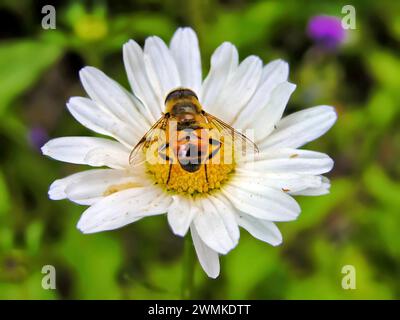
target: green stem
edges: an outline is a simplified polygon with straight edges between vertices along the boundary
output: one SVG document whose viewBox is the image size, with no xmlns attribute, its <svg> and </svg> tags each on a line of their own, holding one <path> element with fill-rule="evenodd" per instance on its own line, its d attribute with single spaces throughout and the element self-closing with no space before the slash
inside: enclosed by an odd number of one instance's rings
<svg viewBox="0 0 400 320">
<path fill-rule="evenodd" d="M 195 255 L 191 237 L 190 235 L 186 235 L 184 242 L 183 264 L 182 281 L 181 291 L 182 299 L 188 300 L 187 299 L 192 299 L 194 280 L 195 259 Z"/>
</svg>

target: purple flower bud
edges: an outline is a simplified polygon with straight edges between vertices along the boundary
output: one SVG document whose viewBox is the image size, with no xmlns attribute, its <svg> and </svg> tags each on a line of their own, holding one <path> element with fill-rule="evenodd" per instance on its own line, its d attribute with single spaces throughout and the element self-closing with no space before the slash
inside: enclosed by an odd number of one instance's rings
<svg viewBox="0 0 400 320">
<path fill-rule="evenodd" d="M 29 142 L 35 149 L 40 150 L 40 149 L 49 139 L 47 132 L 44 128 L 40 127 L 35 127 L 31 128 L 28 134 L 28 138 Z"/>
<path fill-rule="evenodd" d="M 312 39 L 319 45 L 328 50 L 332 49 L 336 49 L 339 45 L 343 43 L 346 37 L 346 30 L 342 28 L 341 22 L 340 18 L 332 16 L 324 15 L 319 15 L 311 18 L 308 23 L 307 30 L 308 36 Z"/>
</svg>

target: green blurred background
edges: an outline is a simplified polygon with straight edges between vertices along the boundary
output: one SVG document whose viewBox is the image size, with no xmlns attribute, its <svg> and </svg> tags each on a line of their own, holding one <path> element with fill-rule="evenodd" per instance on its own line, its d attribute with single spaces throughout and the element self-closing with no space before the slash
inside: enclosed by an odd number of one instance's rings
<svg viewBox="0 0 400 320">
<path fill-rule="evenodd" d="M 178 26 L 192 26 L 199 35 L 205 73 L 208 68 L 211 53 L 223 40 L 237 44 L 241 58 L 251 54 L 259 55 L 265 62 L 278 58 L 286 59 L 291 66 L 290 80 L 298 85 L 287 109 L 288 113 L 319 104 L 330 104 L 336 106 L 339 117 L 333 129 L 320 139 L 306 147 L 330 154 L 335 159 L 335 167 L 329 176 L 332 180 L 331 195 L 317 197 L 298 197 L 303 212 L 297 221 L 279 224 L 284 237 L 283 245 L 275 248 L 252 238 L 243 230 L 239 245 L 226 256 L 221 257 L 221 276 L 216 280 L 208 279 L 197 263 L 194 298 L 249 299 L 400 299 L 400 133 L 399 128 L 400 106 L 400 1 L 351 1 L 356 9 L 356 30 L 349 30 L 346 42 L 334 50 L 325 50 L 306 35 L 308 21 L 315 15 L 326 14 L 341 17 L 341 7 L 349 1 L 307 1 L 184 0 L 180 1 L 144 0 L 89 2 L 59 1 L 52 3 L 57 11 L 57 30 L 41 29 L 42 6 L 51 2 L 2 0 L 0 7 L 0 145 L 0 299 L 115 299 L 180 298 L 183 240 L 170 232 L 165 216 L 148 218 L 116 231 L 83 236 L 75 226 L 84 207 L 65 201 L 48 200 L 47 191 L 51 181 L 86 168 L 53 161 L 40 155 L 39 146 L 51 137 L 91 134 L 71 117 L 64 106 L 70 96 L 85 95 L 79 82 L 78 70 L 85 65 L 95 65 L 128 88 L 122 60 L 122 46 L 130 37 L 142 44 L 147 36 L 155 34 L 168 41 Z M 57 272 L 57 290 L 44 290 L 41 286 L 43 265 L 55 265 Z M 356 269 L 356 290 L 344 290 L 341 286 L 343 265 L 353 265 Z"/>
</svg>

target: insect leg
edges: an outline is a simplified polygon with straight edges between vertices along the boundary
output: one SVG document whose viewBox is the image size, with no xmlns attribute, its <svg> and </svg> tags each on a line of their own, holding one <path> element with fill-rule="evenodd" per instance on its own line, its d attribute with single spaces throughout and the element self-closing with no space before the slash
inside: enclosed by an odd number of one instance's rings
<svg viewBox="0 0 400 320">
<path fill-rule="evenodd" d="M 214 145 L 220 145 L 221 143 L 220 141 L 210 137 L 209 140 L 209 144 Z"/>
<path fill-rule="evenodd" d="M 170 160 L 170 158 L 166 153 L 162 153 L 162 151 L 166 150 L 169 146 L 169 143 L 167 143 L 163 144 L 163 145 L 159 147 L 158 152 L 159 155 L 163 160 L 168 161 Z"/>
<path fill-rule="evenodd" d="M 172 162 L 169 166 L 168 179 L 167 177 L 166 185 L 168 185 L 170 179 L 172 167 Z"/>
<path fill-rule="evenodd" d="M 169 147 L 169 143 L 167 143 L 169 142 L 165 143 L 159 147 L 158 151 L 160 152 L 164 150 Z"/>
<path fill-rule="evenodd" d="M 211 137 L 209 142 L 214 145 L 217 145 L 214 143 L 217 143 L 218 147 L 209 154 L 208 159 L 210 160 L 217 154 L 221 147 L 222 143 L 220 141 L 212 139 Z M 211 139 L 214 142 L 211 143 L 211 141 Z"/>
<path fill-rule="evenodd" d="M 171 160 L 170 159 L 170 157 L 164 153 L 159 152 L 160 157 L 164 160 L 167 161 Z"/>
</svg>

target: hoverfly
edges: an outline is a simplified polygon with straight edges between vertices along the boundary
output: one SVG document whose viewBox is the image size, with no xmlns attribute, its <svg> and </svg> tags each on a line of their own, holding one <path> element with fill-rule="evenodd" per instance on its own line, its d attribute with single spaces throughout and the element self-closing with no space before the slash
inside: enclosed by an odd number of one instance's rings
<svg viewBox="0 0 400 320">
<path fill-rule="evenodd" d="M 165 103 L 165 112 L 162 116 L 148 131 L 140 140 L 130 153 L 129 160 L 130 164 L 135 164 L 141 152 L 145 152 L 153 145 L 157 142 L 158 144 L 157 152 L 159 157 L 169 164 L 169 172 L 167 181 L 167 185 L 170 178 L 172 163 L 179 163 L 182 169 L 189 173 L 194 173 L 204 166 L 206 181 L 208 181 L 207 172 L 207 166 L 219 152 L 222 146 L 229 141 L 233 142 L 238 140 L 247 145 L 250 144 L 254 150 L 258 152 L 257 146 L 245 136 L 218 118 L 204 111 L 196 95 L 192 90 L 185 88 L 179 88 L 172 91 L 166 96 Z M 163 139 L 159 138 L 162 134 Z"/>
</svg>

